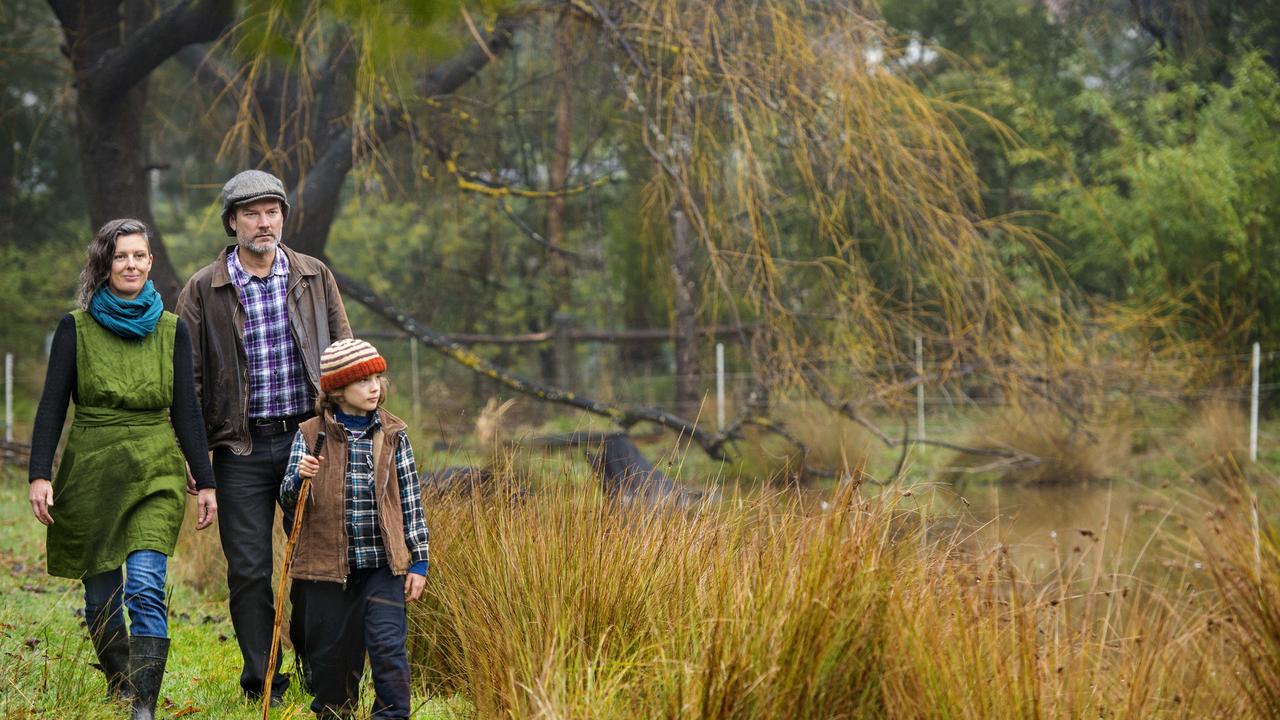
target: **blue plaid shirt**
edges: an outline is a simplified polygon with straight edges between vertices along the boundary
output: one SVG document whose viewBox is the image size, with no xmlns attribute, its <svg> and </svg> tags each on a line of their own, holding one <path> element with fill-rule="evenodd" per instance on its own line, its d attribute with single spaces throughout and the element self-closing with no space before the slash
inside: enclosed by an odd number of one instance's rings
<svg viewBox="0 0 1280 720">
<path fill-rule="evenodd" d="M 377 568 L 389 564 L 389 558 L 382 539 L 378 518 L 373 473 L 373 434 L 382 427 L 379 415 L 374 412 L 364 427 L 349 425 L 346 418 L 339 416 L 348 434 L 348 456 L 345 474 L 344 511 L 348 541 L 348 562 L 351 569 Z M 410 552 L 412 563 L 420 568 L 419 574 L 425 574 L 425 564 L 429 559 L 429 535 L 421 503 L 421 489 L 412 448 L 406 435 L 401 431 L 394 459 L 405 533 L 405 543 Z M 297 470 L 300 459 L 307 451 L 303 435 L 300 431 L 295 434 L 288 465 L 280 491 L 281 500 L 285 507 L 291 507 L 297 502 L 297 492 L 301 483 Z"/>
<path fill-rule="evenodd" d="M 287 311 L 287 301 L 289 266 L 285 254 L 277 249 L 271 273 L 261 279 L 242 268 L 237 251 L 228 252 L 227 265 L 232 281 L 238 289 L 245 316 L 243 340 L 248 364 L 250 393 L 248 411 L 249 418 L 273 418 L 294 416 L 310 412 L 314 399 L 306 370 L 291 333 Z"/>
</svg>

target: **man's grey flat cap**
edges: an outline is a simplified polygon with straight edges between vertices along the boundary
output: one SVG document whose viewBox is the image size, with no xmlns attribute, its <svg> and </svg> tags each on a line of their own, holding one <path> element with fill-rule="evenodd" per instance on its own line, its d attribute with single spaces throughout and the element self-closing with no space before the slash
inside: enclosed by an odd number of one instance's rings
<svg viewBox="0 0 1280 720">
<path fill-rule="evenodd" d="M 247 170 L 239 173 L 226 182 L 221 192 L 222 208 L 222 219 L 225 231 L 229 237 L 237 236 L 229 223 L 229 218 L 237 205 L 268 198 L 280 200 L 283 213 L 286 219 L 290 209 L 282 181 L 272 174 L 258 170 Z"/>
</svg>

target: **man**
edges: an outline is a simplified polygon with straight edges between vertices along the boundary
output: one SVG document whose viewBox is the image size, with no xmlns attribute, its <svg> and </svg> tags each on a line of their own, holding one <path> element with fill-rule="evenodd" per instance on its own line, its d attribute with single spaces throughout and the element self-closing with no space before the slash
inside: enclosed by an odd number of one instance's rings
<svg viewBox="0 0 1280 720">
<path fill-rule="evenodd" d="M 231 617 L 244 662 L 240 682 L 246 697 L 261 699 L 274 623 L 272 525 L 279 487 L 285 472 L 296 425 L 312 416 L 319 385 L 321 352 L 332 342 L 352 335 L 333 274 L 320 260 L 295 252 L 279 243 L 289 207 L 281 180 L 268 173 L 250 169 L 231 178 L 222 189 L 222 220 L 227 236 L 237 238 L 213 262 L 196 272 L 182 291 L 176 308 L 191 330 L 196 389 L 201 401 L 217 487 L 220 541 L 227 560 Z M 300 607 L 295 602 L 290 634 L 300 658 L 305 663 Z M 288 677 L 278 673 L 272 680 L 271 698 L 278 701 L 289 685 Z M 288 529 L 293 508 L 285 508 L 285 525 Z"/>
</svg>

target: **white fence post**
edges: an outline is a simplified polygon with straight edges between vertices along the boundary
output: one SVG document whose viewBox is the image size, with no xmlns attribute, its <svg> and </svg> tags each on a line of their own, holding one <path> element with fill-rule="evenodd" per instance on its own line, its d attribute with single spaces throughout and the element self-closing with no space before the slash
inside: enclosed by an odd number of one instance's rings
<svg viewBox="0 0 1280 720">
<path fill-rule="evenodd" d="M 723 343 L 716 343 L 716 397 L 717 429 L 723 431 L 725 424 L 725 372 L 724 349 Z"/>
<path fill-rule="evenodd" d="M 13 364 L 13 353 L 5 353 L 4 379 L 5 385 L 5 442 L 10 444 L 13 440 L 13 380 L 12 376 Z"/>
<path fill-rule="evenodd" d="M 417 429 L 421 430 L 421 426 L 420 409 L 421 405 L 420 396 L 420 383 L 419 360 L 418 346 L 420 341 L 415 337 L 410 337 L 411 370 L 412 409 L 414 424 Z"/>
<path fill-rule="evenodd" d="M 1254 342 L 1252 350 L 1252 376 L 1251 399 L 1250 428 L 1250 462 L 1257 462 L 1258 442 L 1258 424 L 1260 377 L 1260 343 Z"/>
<path fill-rule="evenodd" d="M 919 335 L 915 339 L 917 386 L 917 438 L 922 441 L 926 439 L 925 410 L 923 363 L 922 339 Z"/>
</svg>

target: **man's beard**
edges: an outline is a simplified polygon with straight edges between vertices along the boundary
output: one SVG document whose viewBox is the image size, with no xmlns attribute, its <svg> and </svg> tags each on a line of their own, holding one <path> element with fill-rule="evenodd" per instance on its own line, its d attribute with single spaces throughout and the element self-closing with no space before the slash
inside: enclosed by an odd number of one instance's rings
<svg viewBox="0 0 1280 720">
<path fill-rule="evenodd" d="M 265 255 L 275 250 L 279 243 L 279 238 L 275 236 L 257 236 L 249 239 L 242 238 L 238 239 L 238 244 L 240 248 L 257 255 Z"/>
</svg>

